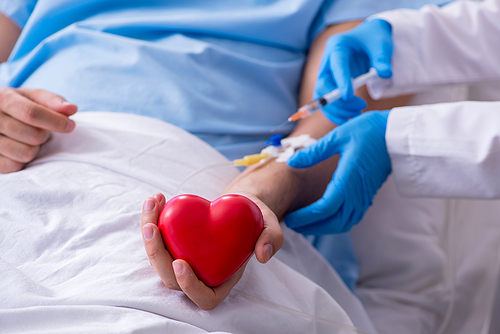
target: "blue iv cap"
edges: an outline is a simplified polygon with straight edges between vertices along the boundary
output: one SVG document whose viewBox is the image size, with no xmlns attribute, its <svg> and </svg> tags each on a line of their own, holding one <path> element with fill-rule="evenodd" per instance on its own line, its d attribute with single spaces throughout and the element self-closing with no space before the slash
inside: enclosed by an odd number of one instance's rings
<svg viewBox="0 0 500 334">
<path fill-rule="evenodd" d="M 272 136 L 266 141 L 266 145 L 279 146 L 281 146 L 281 141 L 283 138 L 283 136 L 279 134 L 277 134 Z"/>
</svg>

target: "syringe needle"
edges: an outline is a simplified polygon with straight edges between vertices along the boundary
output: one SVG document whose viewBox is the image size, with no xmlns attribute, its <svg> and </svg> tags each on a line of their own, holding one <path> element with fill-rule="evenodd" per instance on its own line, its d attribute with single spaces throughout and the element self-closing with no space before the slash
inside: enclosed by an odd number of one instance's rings
<svg viewBox="0 0 500 334">
<path fill-rule="evenodd" d="M 275 127 L 271 130 L 272 133 L 276 132 L 277 129 L 281 127 L 290 122 L 288 119 L 287 121 L 286 121 Z"/>
</svg>

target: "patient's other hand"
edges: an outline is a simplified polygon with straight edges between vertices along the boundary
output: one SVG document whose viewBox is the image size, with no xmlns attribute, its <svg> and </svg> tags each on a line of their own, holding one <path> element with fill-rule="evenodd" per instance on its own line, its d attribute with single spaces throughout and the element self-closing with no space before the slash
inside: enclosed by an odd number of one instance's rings
<svg viewBox="0 0 500 334">
<path fill-rule="evenodd" d="M 75 128 L 75 122 L 67 118 L 77 112 L 77 107 L 67 102 L 60 96 L 43 90 L 35 89 L 28 89 L 0 88 L 0 173 L 8 173 L 18 171 L 35 158 L 40 148 L 49 138 L 51 131 L 63 133 L 69 133 Z"/>
<path fill-rule="evenodd" d="M 199 307 L 204 310 L 211 310 L 221 303 L 240 279 L 244 271 L 246 264 L 241 267 L 237 272 L 226 281 L 217 287 L 209 287 L 199 280 L 187 262 L 183 260 L 174 260 L 166 248 L 157 225 L 160 212 L 166 202 L 165 197 L 161 194 L 157 194 L 145 200 L 142 213 L 141 224 L 144 245 L 150 262 L 165 285 L 171 289 L 181 290 Z M 261 210 L 264 218 L 264 229 L 255 246 L 255 252 L 258 260 L 263 263 L 267 262 L 281 247 L 283 243 L 283 235 L 278 220 L 272 211 L 262 202 L 251 194 L 241 193 L 255 202 Z"/>
</svg>

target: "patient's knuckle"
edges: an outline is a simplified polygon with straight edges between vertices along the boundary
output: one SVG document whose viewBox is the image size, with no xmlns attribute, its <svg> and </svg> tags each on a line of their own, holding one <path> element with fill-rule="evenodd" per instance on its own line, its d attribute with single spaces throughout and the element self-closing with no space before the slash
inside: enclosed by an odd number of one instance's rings
<svg viewBox="0 0 500 334">
<path fill-rule="evenodd" d="M 38 108 L 34 105 L 30 103 L 26 103 L 28 104 L 23 104 L 21 107 L 21 114 L 23 118 L 24 119 L 28 121 L 35 121 L 39 120 L 41 116 L 41 112 L 39 108 Z"/>
</svg>

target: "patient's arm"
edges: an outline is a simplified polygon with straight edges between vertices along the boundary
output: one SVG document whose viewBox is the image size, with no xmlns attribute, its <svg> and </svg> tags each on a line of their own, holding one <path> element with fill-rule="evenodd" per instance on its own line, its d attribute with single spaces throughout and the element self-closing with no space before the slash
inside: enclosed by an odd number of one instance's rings
<svg viewBox="0 0 500 334">
<path fill-rule="evenodd" d="M 286 163 L 278 163 L 271 161 L 249 167 L 226 188 L 225 193 L 239 193 L 253 200 L 261 209 L 264 219 L 264 229 L 256 244 L 255 253 L 258 260 L 263 263 L 267 262 L 283 245 L 284 238 L 279 222 L 286 212 L 309 203 L 321 196 L 336 166 L 336 159 L 331 159 L 307 170 L 298 170 L 288 167 Z M 224 299 L 241 277 L 244 270 L 244 266 L 227 281 L 215 288 L 211 288 L 202 283 L 194 274 L 189 266 L 185 261 L 179 260 L 174 261 L 166 249 L 157 226 L 158 215 L 165 202 L 164 195 L 158 194 L 144 202 L 141 223 L 145 248 L 151 263 L 166 286 L 172 289 L 179 289 L 185 292 L 187 296 L 201 308 L 207 310 L 216 307 Z M 323 47 L 329 34 L 346 30 L 356 24 L 349 23 L 327 29 L 316 41 L 311 49 L 309 59 L 304 74 L 303 92 L 306 88 L 309 92 L 301 94 L 301 101 L 306 102 L 312 95 L 312 90 Z M 317 113 L 298 124 L 293 135 L 308 133 L 317 138 L 325 134 L 334 126 L 324 118 L 321 113 Z M 179 275 L 174 273 L 174 264 L 182 265 L 183 270 Z M 152 204 L 150 208 L 147 203 Z"/>
<path fill-rule="evenodd" d="M 42 90 L 26 89 L 0 88 L 0 173 L 14 172 L 23 168 L 25 164 L 34 159 L 38 152 L 41 145 L 47 141 L 51 131 L 62 132 L 70 132 L 74 127 L 74 122 L 67 118 L 77 111 L 77 107 L 66 102 L 62 97 Z M 22 30 L 6 16 L 0 13 L 0 63 L 6 62 L 14 46 Z"/>
<path fill-rule="evenodd" d="M 261 263 L 265 263 L 282 247 L 284 239 L 279 223 L 286 213 L 312 203 L 321 197 L 336 167 L 339 158 L 335 156 L 313 167 L 306 169 L 292 169 L 285 163 L 278 163 L 273 160 L 251 166 L 243 172 L 225 189 L 225 193 L 237 193 L 249 197 L 260 207 L 264 217 L 264 229 L 256 244 L 255 251 L 256 257 Z M 187 263 L 181 260 L 174 261 L 164 246 L 157 224 L 159 212 L 164 203 L 164 196 L 158 194 L 149 199 L 155 206 L 150 210 L 143 209 L 142 220 L 142 227 L 144 243 L 150 261 L 166 286 L 172 289 L 181 289 L 194 302 L 202 309 L 211 309 L 217 306 L 225 298 L 232 288 L 239 280 L 243 272 L 244 267 L 219 287 L 211 288 L 202 283 L 194 274 Z M 299 102 L 304 103 L 311 101 L 317 71 L 325 43 L 329 36 L 352 28 L 360 22 L 348 22 L 327 28 L 315 41 L 312 45 L 304 71 Z M 307 133 L 313 137 L 320 138 L 335 127 L 319 112 L 299 122 L 292 134 L 294 136 Z M 181 274 L 175 275 L 173 267 L 173 263 L 182 264 L 183 270 Z"/>
<path fill-rule="evenodd" d="M 0 63 L 5 62 L 8 58 L 14 47 L 16 42 L 20 35 L 21 30 L 14 22 L 0 12 Z"/>
</svg>

